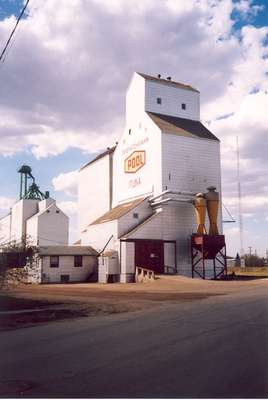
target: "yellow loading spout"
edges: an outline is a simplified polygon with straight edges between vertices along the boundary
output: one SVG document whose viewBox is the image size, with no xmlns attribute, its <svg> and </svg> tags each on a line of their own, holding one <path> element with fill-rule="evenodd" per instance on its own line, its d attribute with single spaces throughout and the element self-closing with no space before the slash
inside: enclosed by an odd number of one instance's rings
<svg viewBox="0 0 268 400">
<path fill-rule="evenodd" d="M 210 224 L 209 231 L 209 235 L 210 235 L 214 236 L 219 234 L 218 230 L 217 221 L 219 205 L 219 194 L 220 193 L 216 192 L 216 187 L 212 186 L 211 186 L 207 188 L 208 192 L 204 195 L 207 201 L 207 207 L 209 220 Z"/>
<path fill-rule="evenodd" d="M 195 208 L 196 217 L 197 223 L 197 233 L 198 235 L 202 235 L 206 234 L 205 222 L 206 212 L 207 202 L 203 193 L 198 193 L 193 203 Z"/>
</svg>

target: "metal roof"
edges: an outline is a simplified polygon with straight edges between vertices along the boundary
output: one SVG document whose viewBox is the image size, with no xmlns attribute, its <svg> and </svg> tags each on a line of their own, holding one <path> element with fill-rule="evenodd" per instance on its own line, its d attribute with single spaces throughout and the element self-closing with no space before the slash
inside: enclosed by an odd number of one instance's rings
<svg viewBox="0 0 268 400">
<path fill-rule="evenodd" d="M 164 84 L 170 86 L 172 86 L 187 90 L 193 91 L 199 93 L 199 91 L 193 87 L 189 85 L 174 81 L 166 79 L 156 77 L 142 73 L 138 72 L 136 73 L 148 80 L 150 80 L 154 81 L 158 83 Z"/>
<path fill-rule="evenodd" d="M 78 245 L 73 246 L 69 246 L 65 245 L 67 246 L 40 246 L 39 249 L 39 255 L 42 256 L 48 256 L 52 255 L 63 256 L 72 255 L 70 256 L 79 255 L 88 255 L 95 256 L 99 253 L 90 246 L 76 246 Z"/>
<path fill-rule="evenodd" d="M 79 171 L 81 171 L 82 170 L 96 161 L 106 156 L 107 155 L 112 154 L 114 151 L 116 147 L 117 146 L 114 146 L 110 148 L 107 148 L 107 150 L 101 153 L 92 160 L 87 163 L 81 167 Z"/>
<path fill-rule="evenodd" d="M 158 127 L 165 133 L 170 133 L 179 135 L 183 136 L 199 138 L 214 140 L 219 141 L 219 139 L 213 134 L 199 121 L 188 119 L 167 115 L 149 112 L 146 112 L 149 116 Z"/>
<path fill-rule="evenodd" d="M 101 253 L 102 256 L 109 257 L 118 256 L 118 252 L 115 250 L 108 250 L 103 253 Z"/>
<path fill-rule="evenodd" d="M 90 225 L 94 225 L 112 221 L 118 219 L 127 213 L 145 200 L 148 196 L 137 199 L 124 203 L 120 204 L 109 211 L 90 224 Z"/>
</svg>

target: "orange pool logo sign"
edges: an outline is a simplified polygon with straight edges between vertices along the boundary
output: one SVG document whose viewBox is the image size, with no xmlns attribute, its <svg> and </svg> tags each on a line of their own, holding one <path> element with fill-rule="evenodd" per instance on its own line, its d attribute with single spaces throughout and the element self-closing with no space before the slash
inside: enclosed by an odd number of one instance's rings
<svg viewBox="0 0 268 400">
<path fill-rule="evenodd" d="M 125 173 L 135 173 L 145 165 L 146 161 L 146 152 L 144 151 L 134 151 L 131 155 L 126 158 L 124 162 L 124 169 Z"/>
</svg>

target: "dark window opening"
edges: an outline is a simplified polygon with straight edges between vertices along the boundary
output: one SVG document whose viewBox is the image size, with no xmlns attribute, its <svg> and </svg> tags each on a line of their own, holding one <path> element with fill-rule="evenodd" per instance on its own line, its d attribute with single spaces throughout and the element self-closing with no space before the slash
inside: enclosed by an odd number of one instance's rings
<svg viewBox="0 0 268 400">
<path fill-rule="evenodd" d="M 83 265 L 83 257 L 80 255 L 75 255 L 74 258 L 74 267 L 82 267 Z"/>
<path fill-rule="evenodd" d="M 162 100 L 159 96 L 157 99 L 157 104 L 162 104 Z"/>
<path fill-rule="evenodd" d="M 59 213 L 61 211 L 57 210 L 56 209 L 56 213 Z"/>
<path fill-rule="evenodd" d="M 131 129 L 129 129 L 129 135 L 131 135 Z"/>
<path fill-rule="evenodd" d="M 50 268 L 58 268 L 59 266 L 59 256 L 50 256 Z"/>
<path fill-rule="evenodd" d="M 139 218 L 139 214 L 137 213 L 133 213 L 133 218 L 138 219 Z"/>
<path fill-rule="evenodd" d="M 187 104 L 183 103 L 182 102 L 181 107 L 183 110 L 186 110 L 186 105 Z"/>
<path fill-rule="evenodd" d="M 62 275 L 60 276 L 61 282 L 62 283 L 66 283 L 70 282 L 70 275 Z"/>
</svg>

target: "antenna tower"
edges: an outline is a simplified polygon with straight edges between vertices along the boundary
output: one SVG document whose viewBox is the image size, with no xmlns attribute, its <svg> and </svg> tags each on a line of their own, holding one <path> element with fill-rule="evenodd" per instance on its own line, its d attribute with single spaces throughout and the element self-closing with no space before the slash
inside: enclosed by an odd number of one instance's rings
<svg viewBox="0 0 268 400">
<path fill-rule="evenodd" d="M 244 260 L 244 254 L 243 235 L 243 222 L 242 203 L 241 185 L 240 178 L 240 159 L 239 148 L 239 144 L 238 135 L 236 138 L 236 142 L 237 162 L 237 175 L 238 195 L 238 205 L 239 219 L 239 223 L 240 243 L 240 257 L 243 257 Z"/>
</svg>

